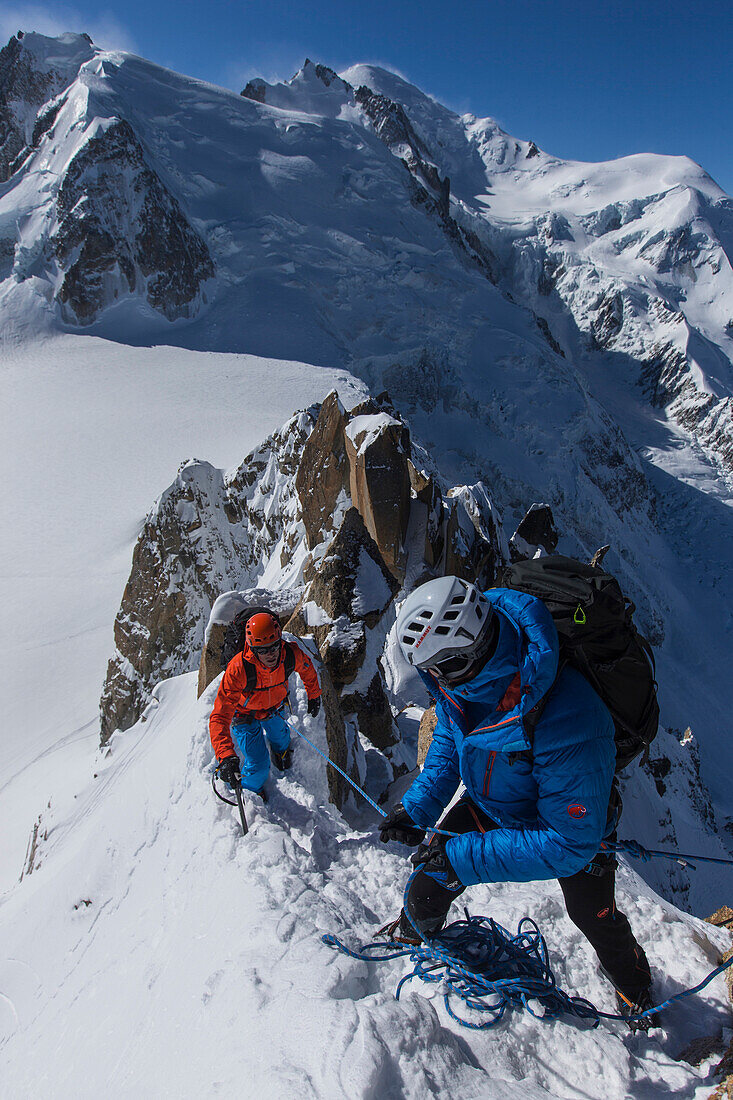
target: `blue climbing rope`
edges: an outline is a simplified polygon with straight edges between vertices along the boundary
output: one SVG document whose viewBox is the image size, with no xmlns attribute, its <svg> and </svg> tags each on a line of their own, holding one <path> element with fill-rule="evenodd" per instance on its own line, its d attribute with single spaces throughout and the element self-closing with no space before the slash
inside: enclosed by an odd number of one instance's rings
<svg viewBox="0 0 733 1100">
<path fill-rule="evenodd" d="M 374 941 L 354 950 L 346 946 L 334 934 L 323 935 L 322 942 L 353 958 L 368 961 L 380 961 L 409 956 L 414 969 L 399 981 L 396 991 L 397 1000 L 405 983 L 416 977 L 429 984 L 444 983 L 444 1004 L 449 1015 L 461 1025 L 473 1029 L 486 1029 L 497 1025 L 511 1008 L 526 1010 L 539 1019 L 552 1020 L 564 1013 L 585 1021 L 592 1027 L 597 1027 L 602 1019 L 630 1022 L 639 1021 L 704 988 L 717 976 L 733 965 L 733 957 L 713 970 L 702 982 L 641 1013 L 628 1017 L 599 1010 L 588 999 L 567 994 L 558 986 L 550 964 L 546 943 L 534 921 L 528 917 L 521 919 L 515 937 L 491 918 L 471 915 L 465 910 L 466 918 L 452 923 L 431 939 L 418 945 L 405 947 Z M 478 1022 L 459 1016 L 450 1003 L 455 996 L 462 1000 L 467 1008 L 488 1018 Z M 404 911 L 414 928 L 420 933 L 408 909 L 408 893 L 416 871 L 408 880 L 403 901 Z"/>
<path fill-rule="evenodd" d="M 681 865 L 695 869 L 695 862 L 704 862 L 728 865 L 733 864 L 733 860 L 719 857 L 712 857 L 700 855 L 688 855 L 683 853 L 648 849 L 635 840 L 625 840 L 614 842 L 604 841 L 601 848 L 627 854 L 646 862 L 653 858 L 665 858 L 674 860 Z"/>
<path fill-rule="evenodd" d="M 716 968 L 700 983 L 639 1014 L 628 1016 L 598 1010 L 588 999 L 568 994 L 559 988 L 550 965 L 546 942 L 535 922 L 529 916 L 521 919 L 515 937 L 491 918 L 471 915 L 465 909 L 466 919 L 454 922 L 430 940 L 418 945 L 401 948 L 374 940 L 355 951 L 344 944 L 333 934 L 322 935 L 322 942 L 353 958 L 365 961 L 383 961 L 409 956 L 414 970 L 401 979 L 396 990 L 397 1000 L 405 983 L 416 977 L 430 984 L 445 983 L 444 1004 L 449 1015 L 461 1025 L 473 1029 L 486 1029 L 499 1023 L 509 1008 L 525 1009 L 538 1019 L 549 1020 L 564 1014 L 586 1021 L 595 1029 L 602 1019 L 622 1021 L 627 1024 L 655 1014 L 675 1002 L 702 990 L 717 976 L 733 965 L 733 957 Z M 627 854 L 646 861 L 654 857 L 671 858 L 685 866 L 695 867 L 691 860 L 730 864 L 733 860 L 645 849 L 637 840 L 604 842 L 602 848 Z M 291 724 L 290 728 L 330 765 L 384 818 L 388 815 L 371 797 L 297 727 Z M 473 1022 L 458 1015 L 451 1006 L 451 996 L 463 999 L 467 1008 L 490 1017 L 482 1022 Z M 408 879 L 403 902 L 404 911 L 416 931 L 421 934 L 409 912 L 407 900 L 410 885 L 418 870 Z M 429 832 L 450 837 L 460 834 L 427 826 Z"/>
<path fill-rule="evenodd" d="M 339 773 L 382 817 L 388 817 L 387 812 L 383 809 L 344 771 L 325 753 L 320 749 L 295 725 L 289 722 L 289 727 L 300 737 L 319 755 Z M 455 832 L 441 830 L 433 827 L 426 827 L 427 832 L 452 837 L 460 835 Z"/>
</svg>

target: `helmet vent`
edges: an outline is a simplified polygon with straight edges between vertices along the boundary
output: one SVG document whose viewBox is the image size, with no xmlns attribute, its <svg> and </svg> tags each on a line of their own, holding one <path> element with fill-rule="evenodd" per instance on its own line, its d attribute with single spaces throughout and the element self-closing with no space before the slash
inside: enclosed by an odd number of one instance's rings
<svg viewBox="0 0 733 1100">
<path fill-rule="evenodd" d="M 457 610 L 453 611 L 446 611 L 444 615 L 444 619 L 448 621 L 452 621 L 458 618 L 460 612 Z"/>
<path fill-rule="evenodd" d="M 465 595 L 456 595 L 451 600 L 451 605 L 462 605 L 465 601 Z"/>
<path fill-rule="evenodd" d="M 414 621 L 409 624 L 408 629 L 420 632 L 423 630 L 423 623 L 418 622 Z"/>
<path fill-rule="evenodd" d="M 440 635 L 446 635 L 450 633 L 450 628 L 443 626 L 439 626 L 435 628 L 434 633 Z"/>
</svg>

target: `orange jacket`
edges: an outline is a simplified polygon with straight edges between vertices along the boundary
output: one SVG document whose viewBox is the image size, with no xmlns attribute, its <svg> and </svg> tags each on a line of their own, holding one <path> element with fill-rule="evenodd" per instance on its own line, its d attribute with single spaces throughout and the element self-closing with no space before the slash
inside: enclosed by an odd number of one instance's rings
<svg viewBox="0 0 733 1100">
<path fill-rule="evenodd" d="M 254 657 L 246 643 L 245 648 L 230 661 L 220 684 L 209 722 L 211 741 L 218 761 L 237 754 L 229 731 L 232 720 L 248 720 L 264 718 L 284 703 L 288 693 L 288 682 L 285 676 L 284 659 L 270 672 Z M 295 660 L 295 671 L 300 675 L 310 700 L 321 695 L 320 685 L 312 662 L 307 654 L 294 642 L 287 642 L 293 652 Z M 256 686 L 249 692 L 247 688 L 247 674 L 244 664 L 245 660 L 256 669 Z"/>
</svg>

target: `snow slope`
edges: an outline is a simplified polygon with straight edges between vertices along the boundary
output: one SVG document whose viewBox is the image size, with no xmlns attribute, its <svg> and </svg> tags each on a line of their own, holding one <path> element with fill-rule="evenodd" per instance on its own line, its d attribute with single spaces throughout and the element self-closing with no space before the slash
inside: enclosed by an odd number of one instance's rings
<svg viewBox="0 0 733 1100">
<path fill-rule="evenodd" d="M 205 354 L 167 347 L 133 348 L 93 338 L 65 336 L 4 347 L 0 380 L 2 388 L 2 467 L 5 472 L 4 515 L 0 598 L 4 611 L 0 689 L 3 699 L 3 751 L 0 772 L 1 890 L 18 880 L 32 824 L 50 795 L 54 800 L 87 769 L 99 737 L 98 699 L 113 646 L 112 627 L 129 570 L 132 547 L 147 511 L 180 463 L 193 456 L 205 457 L 224 468 L 235 465 L 262 437 L 289 417 L 294 407 L 306 407 L 337 387 L 346 405 L 353 405 L 364 388 L 344 372 L 250 356 Z"/>
<path fill-rule="evenodd" d="M 0 989 L 5 1095 L 21 1098 L 44 1092 L 56 1097 L 195 1097 L 234 1093 L 244 1096 L 362 1100 L 456 1096 L 532 1100 L 575 1097 L 708 1096 L 710 1059 L 698 1070 L 674 1059 L 692 1038 L 730 1024 L 723 979 L 665 1014 L 665 1027 L 635 1038 L 615 1023 L 590 1032 L 565 1020 L 544 1024 L 523 1013 L 490 1032 L 465 1031 L 448 1018 L 437 990 L 413 984 L 395 1002 L 393 989 L 406 968 L 401 960 L 374 966 L 339 955 L 320 943 L 327 930 L 357 944 L 398 909 L 409 866 L 401 845 L 381 846 L 364 818 L 364 831 L 354 831 L 327 802 L 324 764 L 303 741 L 297 743 L 294 770 L 270 785 L 271 802 L 247 798 L 251 833 L 242 840 L 236 811 L 216 801 L 207 782 L 212 757 L 206 724 L 217 683 L 196 702 L 194 675 L 160 683 L 144 721 L 116 738 L 111 755 L 96 761 L 96 777 L 82 783 L 68 812 L 44 811 L 36 868 L 0 907 Z M 632 871 L 621 870 L 619 900 L 647 948 L 660 995 L 666 997 L 704 977 L 731 936 L 684 915 L 656 897 Z M 472 888 L 465 899 L 473 912 L 488 912 L 510 929 L 529 912 L 545 931 L 560 984 L 613 1011 L 612 993 L 597 970 L 590 948 L 566 918 L 556 883 Z M 323 719 L 309 720 L 299 685 L 295 722 L 324 749 Z"/>
</svg>

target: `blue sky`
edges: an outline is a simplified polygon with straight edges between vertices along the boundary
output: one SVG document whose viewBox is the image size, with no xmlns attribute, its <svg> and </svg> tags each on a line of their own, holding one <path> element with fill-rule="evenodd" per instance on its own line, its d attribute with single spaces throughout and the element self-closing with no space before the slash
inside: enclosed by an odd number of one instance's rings
<svg viewBox="0 0 733 1100">
<path fill-rule="evenodd" d="M 63 29 L 86 30 L 101 45 L 127 48 L 179 71 L 239 90 L 250 76 L 288 80 L 308 56 L 338 70 L 362 60 L 394 69 L 451 108 L 495 117 L 511 134 L 533 140 L 553 155 L 595 161 L 643 151 L 688 155 L 703 165 L 728 193 L 733 193 L 733 82 L 730 45 L 733 38 L 733 0 L 493 0 L 340 0 L 243 0 L 239 3 L 193 0 L 133 0 L 104 8 L 88 0 L 73 0 L 68 4 L 2 4 L 0 30 L 5 40 L 18 28 L 54 33 Z"/>
</svg>

